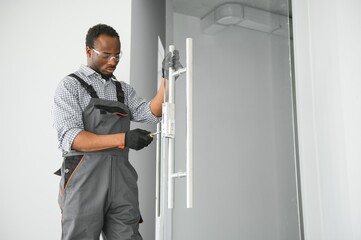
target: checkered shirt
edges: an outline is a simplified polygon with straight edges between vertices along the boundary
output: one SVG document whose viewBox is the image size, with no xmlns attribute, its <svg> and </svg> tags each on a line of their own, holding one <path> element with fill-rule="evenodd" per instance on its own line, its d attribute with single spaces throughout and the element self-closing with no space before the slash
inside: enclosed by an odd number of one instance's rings
<svg viewBox="0 0 361 240">
<path fill-rule="evenodd" d="M 83 112 L 89 103 L 91 98 L 89 94 L 77 80 L 67 75 L 58 85 L 55 92 L 53 107 L 53 125 L 56 130 L 59 144 L 59 148 L 66 152 L 69 152 L 74 139 L 80 131 L 84 130 L 84 126 L 82 118 Z M 155 117 L 150 110 L 150 102 L 138 96 L 133 88 L 128 84 L 121 81 L 121 85 L 124 92 L 124 104 L 127 105 L 130 110 L 130 117 L 131 121 L 150 123 L 154 124 L 159 122 L 159 118 Z M 118 81 L 114 78 L 111 78 L 112 81 L 107 81 L 102 79 L 101 75 L 87 66 L 81 64 L 80 69 L 74 73 L 82 78 L 87 83 L 93 86 L 99 98 L 102 99 L 117 101 L 116 88 L 113 80 Z"/>
</svg>

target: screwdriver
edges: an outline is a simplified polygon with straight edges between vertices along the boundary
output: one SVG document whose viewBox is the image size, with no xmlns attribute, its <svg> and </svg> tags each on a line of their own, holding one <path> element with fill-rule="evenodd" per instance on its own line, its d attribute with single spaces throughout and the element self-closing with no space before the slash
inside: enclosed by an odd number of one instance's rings
<svg viewBox="0 0 361 240">
<path fill-rule="evenodd" d="M 149 136 L 152 138 L 156 135 L 160 134 L 161 132 L 162 131 L 158 131 L 154 133 L 150 133 Z M 125 147 L 123 144 L 122 146 L 118 146 L 118 148 L 124 149 Z"/>
<path fill-rule="evenodd" d="M 156 134 L 157 135 L 161 133 L 161 132 L 162 131 L 158 131 L 154 133 L 149 134 L 151 135 L 149 136 L 153 138 Z"/>
</svg>

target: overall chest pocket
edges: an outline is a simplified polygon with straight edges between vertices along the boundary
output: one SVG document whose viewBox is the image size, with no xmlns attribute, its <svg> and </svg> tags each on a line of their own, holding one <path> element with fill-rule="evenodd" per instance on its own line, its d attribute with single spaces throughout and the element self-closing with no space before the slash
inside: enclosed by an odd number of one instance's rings
<svg viewBox="0 0 361 240">
<path fill-rule="evenodd" d="M 97 102 L 89 108 L 84 111 L 83 116 L 84 127 L 86 131 L 92 132 L 96 134 L 113 134 L 128 131 L 130 123 L 129 109 L 116 102 L 112 102 L 101 100 L 97 100 Z"/>
<path fill-rule="evenodd" d="M 104 115 L 105 114 L 113 114 L 117 115 L 121 117 L 126 117 L 128 116 L 128 112 L 124 109 L 120 107 L 115 106 L 111 106 L 96 104 L 98 105 L 94 105 L 94 108 L 100 110 L 100 114 Z"/>
</svg>

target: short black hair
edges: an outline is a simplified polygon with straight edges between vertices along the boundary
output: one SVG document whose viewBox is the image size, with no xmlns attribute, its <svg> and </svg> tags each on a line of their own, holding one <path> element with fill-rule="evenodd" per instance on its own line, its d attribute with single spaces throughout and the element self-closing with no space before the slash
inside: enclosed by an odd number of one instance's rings
<svg viewBox="0 0 361 240">
<path fill-rule="evenodd" d="M 112 28 L 112 27 L 105 24 L 97 24 L 89 29 L 86 36 L 86 46 L 92 48 L 94 48 L 94 43 L 97 38 L 102 34 L 109 35 L 107 36 L 115 37 L 119 39 L 119 36 L 115 29 Z"/>
</svg>

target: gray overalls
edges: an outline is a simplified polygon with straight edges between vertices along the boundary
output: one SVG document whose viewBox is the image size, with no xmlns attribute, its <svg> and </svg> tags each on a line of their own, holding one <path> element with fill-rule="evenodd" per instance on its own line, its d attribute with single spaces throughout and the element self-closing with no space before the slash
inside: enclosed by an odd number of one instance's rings
<svg viewBox="0 0 361 240">
<path fill-rule="evenodd" d="M 102 232 L 103 240 L 142 240 L 138 229 L 141 218 L 139 210 L 137 180 L 137 173 L 128 160 L 129 149 L 114 148 L 105 150 L 92 152 L 72 152 L 66 154 L 61 169 L 61 176 L 59 198 L 59 203 L 62 213 L 62 240 L 98 240 Z M 74 74 L 70 76 L 77 79 L 92 97 L 83 114 L 84 129 L 95 134 L 109 134 L 125 132 L 129 130 L 130 126 L 129 108 L 124 104 L 124 95 L 120 83 L 115 81 L 117 92 L 118 101 L 99 99 L 93 87 Z"/>
</svg>

